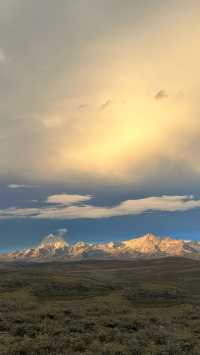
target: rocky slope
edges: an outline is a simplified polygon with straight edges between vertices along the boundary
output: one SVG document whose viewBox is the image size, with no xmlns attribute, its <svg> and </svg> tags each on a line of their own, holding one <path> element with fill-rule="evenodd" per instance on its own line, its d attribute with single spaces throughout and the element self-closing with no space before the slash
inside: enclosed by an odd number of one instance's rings
<svg viewBox="0 0 200 355">
<path fill-rule="evenodd" d="M 72 260 L 89 259 L 93 258 L 97 259 L 112 258 L 121 258 L 125 259 L 143 257 L 153 257 L 176 256 L 200 257 L 200 242 L 177 240 L 169 237 L 161 238 L 152 234 L 148 234 L 141 237 L 123 241 L 120 243 L 109 242 L 109 243 L 92 244 L 81 242 L 71 245 L 67 243 L 62 235 L 56 236 L 49 234 L 37 247 L 14 252 L 6 254 L 1 254 L 0 260 L 7 260 L 12 261 L 16 260 L 27 261 L 40 261 L 63 260 Z"/>
</svg>

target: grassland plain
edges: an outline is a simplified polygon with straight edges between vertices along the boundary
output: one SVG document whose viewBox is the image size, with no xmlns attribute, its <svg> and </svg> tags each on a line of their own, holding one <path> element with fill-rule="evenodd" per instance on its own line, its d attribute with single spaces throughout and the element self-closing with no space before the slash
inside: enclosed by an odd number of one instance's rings
<svg viewBox="0 0 200 355">
<path fill-rule="evenodd" d="M 0 355 L 7 355 L 54 355 L 76 355 L 80 354 L 95 355 L 148 355 L 152 354 L 163 355 L 177 355 L 181 354 L 196 355 L 200 354 L 200 261 L 182 258 L 171 258 L 125 261 L 93 261 L 60 263 L 56 262 L 48 263 L 0 263 Z"/>
</svg>

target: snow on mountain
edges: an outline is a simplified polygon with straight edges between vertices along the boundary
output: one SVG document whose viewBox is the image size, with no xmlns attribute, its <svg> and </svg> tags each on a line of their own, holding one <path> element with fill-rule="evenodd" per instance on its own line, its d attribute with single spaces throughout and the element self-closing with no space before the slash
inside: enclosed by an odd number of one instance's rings
<svg viewBox="0 0 200 355">
<path fill-rule="evenodd" d="M 175 256 L 179 256 L 200 257 L 200 242 L 191 241 L 177 240 L 169 237 L 161 238 L 152 234 L 146 234 L 146 235 L 117 243 L 113 242 L 91 244 L 93 243 L 79 242 L 71 245 L 64 240 L 64 231 L 62 230 L 56 235 L 51 234 L 44 238 L 41 243 L 37 247 L 1 255 L 0 260 L 20 260 L 24 261 L 67 260 L 77 260 L 95 258 L 99 259 L 110 258 L 124 258 L 152 257 Z"/>
<path fill-rule="evenodd" d="M 87 243 L 83 242 L 79 242 L 71 246 L 70 251 L 71 256 L 76 257 L 81 257 L 84 253 L 85 252 L 91 248 L 92 246 L 92 244 Z"/>
<path fill-rule="evenodd" d="M 131 239 L 132 240 L 123 241 L 122 244 L 129 252 L 133 251 L 137 253 L 148 254 L 155 254 L 159 250 L 160 238 L 157 237 L 152 234 L 148 234 L 139 238 Z"/>
</svg>

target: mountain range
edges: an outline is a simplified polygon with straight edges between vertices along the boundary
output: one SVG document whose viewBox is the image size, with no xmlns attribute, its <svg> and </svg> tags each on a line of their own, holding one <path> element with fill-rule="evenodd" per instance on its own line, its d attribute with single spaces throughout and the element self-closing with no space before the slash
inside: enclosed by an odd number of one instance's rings
<svg viewBox="0 0 200 355">
<path fill-rule="evenodd" d="M 173 256 L 181 256 L 194 258 L 200 258 L 200 242 L 194 241 L 177 240 L 170 237 L 161 238 L 152 234 L 147 234 L 143 236 L 123 241 L 119 243 L 114 242 L 102 243 L 93 243 L 79 242 L 70 245 L 65 239 L 63 235 L 55 235 L 51 234 L 43 239 L 41 243 L 37 247 L 13 252 L 0 255 L 0 260 L 9 261 L 59 261 L 97 259 L 122 259 L 145 258 Z"/>
</svg>

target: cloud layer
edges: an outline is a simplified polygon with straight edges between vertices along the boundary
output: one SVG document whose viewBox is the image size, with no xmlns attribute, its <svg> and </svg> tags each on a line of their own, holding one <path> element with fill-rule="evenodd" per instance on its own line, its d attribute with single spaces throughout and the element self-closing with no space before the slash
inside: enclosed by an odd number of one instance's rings
<svg viewBox="0 0 200 355">
<path fill-rule="evenodd" d="M 63 194 L 59 195 L 53 195 L 48 197 L 48 198 L 42 207 L 34 208 L 24 208 L 12 207 L 0 210 L 0 219 L 16 219 L 20 218 L 22 219 L 26 218 L 39 219 L 65 220 L 80 219 L 91 219 L 106 218 L 131 215 L 138 215 L 149 211 L 156 212 L 160 211 L 165 212 L 181 212 L 200 207 L 200 200 L 195 199 L 193 196 L 170 196 L 148 197 L 141 199 L 129 200 L 123 201 L 119 204 L 111 207 L 103 206 L 96 206 L 85 202 L 89 201 L 93 197 L 86 195 L 78 195 Z"/>
<path fill-rule="evenodd" d="M 191 182 L 200 178 L 199 149 L 200 122 L 199 117 L 199 89 L 200 75 L 199 71 L 200 53 L 199 45 L 200 29 L 200 4 L 195 0 L 191 0 L 183 5 L 181 1 L 135 0 L 120 1 L 116 0 L 59 0 L 59 6 L 55 0 L 44 0 L 38 4 L 31 0 L 9 0 L 0 4 L 0 88 L 1 100 L 0 109 L 0 148 L 1 154 L 0 165 L 1 177 L 17 177 L 30 184 L 40 181 L 51 182 L 62 182 L 79 185 L 84 184 L 121 184 L 138 185 L 142 188 L 149 185 L 152 181 L 161 186 L 180 184 L 180 176 Z"/>
</svg>

